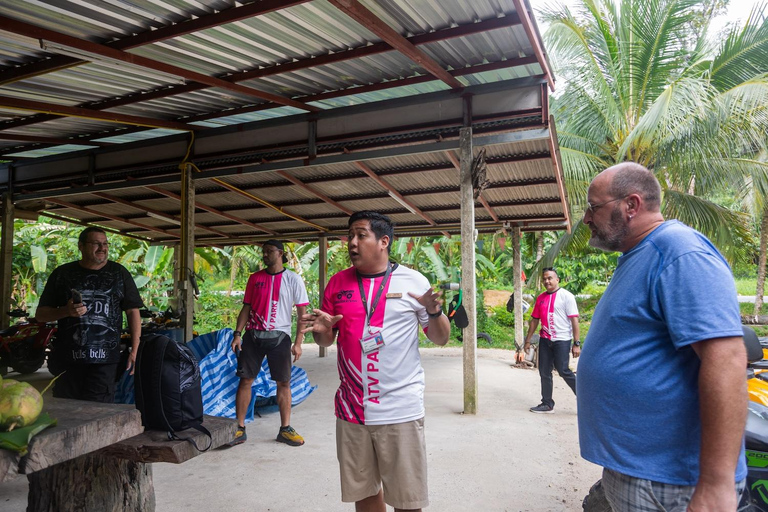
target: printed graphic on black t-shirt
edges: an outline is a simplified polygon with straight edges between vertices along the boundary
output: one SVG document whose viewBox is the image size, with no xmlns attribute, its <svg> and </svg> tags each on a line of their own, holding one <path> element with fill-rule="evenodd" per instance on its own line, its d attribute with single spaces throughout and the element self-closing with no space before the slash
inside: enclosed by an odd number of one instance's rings
<svg viewBox="0 0 768 512">
<path fill-rule="evenodd" d="M 54 270 L 46 285 L 39 304 L 43 306 L 57 307 L 66 305 L 73 294 L 73 290 L 80 292 L 87 313 L 80 318 L 67 317 L 58 321 L 58 330 L 52 355 L 60 362 L 91 363 L 115 363 L 119 361 L 119 344 L 124 310 L 143 307 L 143 304 L 131 275 L 122 265 L 109 261 L 104 267 L 98 270 L 85 269 L 76 262 L 63 265 Z"/>
</svg>

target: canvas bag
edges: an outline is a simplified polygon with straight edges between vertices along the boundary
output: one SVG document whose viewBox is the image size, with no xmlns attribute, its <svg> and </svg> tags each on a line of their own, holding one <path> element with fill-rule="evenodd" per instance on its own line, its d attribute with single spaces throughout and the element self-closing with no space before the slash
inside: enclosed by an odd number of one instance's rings
<svg viewBox="0 0 768 512">
<path fill-rule="evenodd" d="M 135 373 L 135 399 L 137 409 L 141 412 L 142 424 L 148 429 L 167 431 L 169 439 L 183 439 L 188 441 L 201 451 L 207 451 L 212 443 L 211 434 L 202 424 L 203 418 L 202 394 L 201 390 L 202 380 L 197 361 L 192 352 L 185 344 L 174 341 L 166 336 L 158 334 L 150 334 L 142 337 L 137 354 Z M 207 435 L 210 441 L 208 447 L 201 450 L 192 439 L 180 437 L 175 433 L 189 428 L 193 428 Z"/>
</svg>

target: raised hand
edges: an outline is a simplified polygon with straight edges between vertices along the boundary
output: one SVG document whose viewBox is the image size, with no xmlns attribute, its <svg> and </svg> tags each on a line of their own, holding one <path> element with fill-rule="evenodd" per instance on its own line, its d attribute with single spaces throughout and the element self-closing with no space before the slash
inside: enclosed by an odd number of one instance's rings
<svg viewBox="0 0 768 512">
<path fill-rule="evenodd" d="M 420 296 L 411 292 L 407 292 L 411 297 L 415 298 L 418 302 L 424 306 L 429 314 L 434 314 L 441 310 L 443 302 L 442 297 L 442 292 L 436 292 L 430 287 L 424 294 Z"/>
<path fill-rule="evenodd" d="M 311 313 L 303 315 L 300 320 L 305 323 L 305 328 L 300 331 L 305 334 L 309 332 L 319 334 L 331 334 L 334 325 L 343 318 L 343 315 L 338 315 L 332 316 L 325 312 L 319 309 L 313 309 Z"/>
</svg>

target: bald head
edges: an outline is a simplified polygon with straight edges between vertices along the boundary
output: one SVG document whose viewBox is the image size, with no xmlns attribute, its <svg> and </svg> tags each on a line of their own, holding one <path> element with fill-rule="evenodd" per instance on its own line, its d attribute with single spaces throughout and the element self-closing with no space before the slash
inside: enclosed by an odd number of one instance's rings
<svg viewBox="0 0 768 512">
<path fill-rule="evenodd" d="M 626 252 L 636 245 L 654 229 L 664 222 L 660 209 L 661 195 L 661 188 L 653 173 L 641 165 L 631 162 L 625 162 L 606 169 L 593 179 L 588 191 L 588 206 L 585 210 L 583 222 L 591 229 L 590 245 L 604 250 Z"/>
<path fill-rule="evenodd" d="M 661 187 L 654 174 L 642 165 L 632 162 L 623 162 L 607 169 L 599 174 L 592 183 L 599 179 L 609 180 L 606 182 L 608 193 L 613 197 L 619 198 L 635 194 L 639 195 L 642 199 L 646 210 L 650 212 L 659 212 L 661 200 Z"/>
</svg>

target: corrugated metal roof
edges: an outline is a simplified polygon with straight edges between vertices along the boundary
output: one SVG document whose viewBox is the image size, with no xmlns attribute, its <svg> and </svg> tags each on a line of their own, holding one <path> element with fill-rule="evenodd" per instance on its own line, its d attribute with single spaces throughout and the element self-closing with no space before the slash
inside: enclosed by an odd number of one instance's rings
<svg viewBox="0 0 768 512">
<path fill-rule="evenodd" d="M 299 108 L 266 102 L 243 87 L 301 102 L 328 111 L 450 91 L 452 86 L 430 74 L 430 62 L 451 74 L 462 86 L 479 86 L 547 75 L 546 56 L 536 55 L 512 0 L 361 0 L 361 5 L 405 40 L 383 41 L 374 28 L 352 18 L 327 0 L 291 1 L 260 15 L 252 14 L 264 4 L 223 0 L 0 0 L 0 14 L 10 19 L 0 30 L 0 156 L 16 157 L 14 192 L 21 197 L 61 193 L 63 187 L 97 186 L 130 205 L 88 193 L 68 195 L 66 205 L 48 204 L 48 212 L 110 227 L 126 234 L 171 242 L 180 229 L 170 221 L 147 216 L 147 210 L 173 217 L 179 213 L 178 184 L 164 179 L 161 189 L 127 187 L 125 180 L 170 176 L 177 172 L 176 151 L 165 150 L 154 164 L 131 165 L 115 161 L 104 144 L 127 145 L 149 153 L 156 138 L 158 147 L 179 131 L 162 128 L 161 120 L 188 124 L 189 130 L 246 130 L 306 112 Z M 205 174 L 219 169 L 254 168 L 268 161 L 276 171 L 223 172 L 224 181 L 276 206 L 273 210 L 223 188 L 220 182 L 207 177 L 196 180 L 199 229 L 213 241 L 220 231 L 247 238 L 273 231 L 305 237 L 315 224 L 334 231 L 343 227 L 347 212 L 371 207 L 389 213 L 404 226 L 422 229 L 433 223 L 458 223 L 458 172 L 454 165 L 457 152 L 393 150 L 443 140 L 457 140 L 461 117 L 426 126 L 385 124 L 367 134 L 359 128 L 350 137 L 324 137 L 316 141 L 319 158 L 382 148 L 388 156 L 364 162 L 383 182 L 375 181 L 355 163 L 336 158 L 332 163 L 303 167 L 290 163 L 306 157 L 307 145 L 284 142 L 248 150 L 240 143 L 191 156 Z M 490 207 L 477 210 L 478 222 L 496 219 L 567 219 L 560 196 L 564 191 L 549 140 L 523 140 L 487 145 L 489 187 L 482 196 Z M 478 133 L 503 133 L 548 125 L 546 103 L 520 109 L 520 113 L 476 122 Z M 221 82 L 215 87 L 185 78 L 171 68 L 153 69 L 102 55 L 104 46 L 243 86 L 237 90 Z M 42 181 L 37 178 L 44 167 L 27 166 L 29 159 L 59 155 L 61 160 L 84 149 L 91 155 L 92 177 L 83 176 L 83 159 Z M 79 39 L 76 43 L 57 35 L 39 35 L 21 22 Z M 418 63 L 409 56 L 409 43 L 427 58 Z M 408 211 L 394 195 L 401 194 L 420 215 Z M 300 218 L 288 219 L 280 210 Z"/>
</svg>

